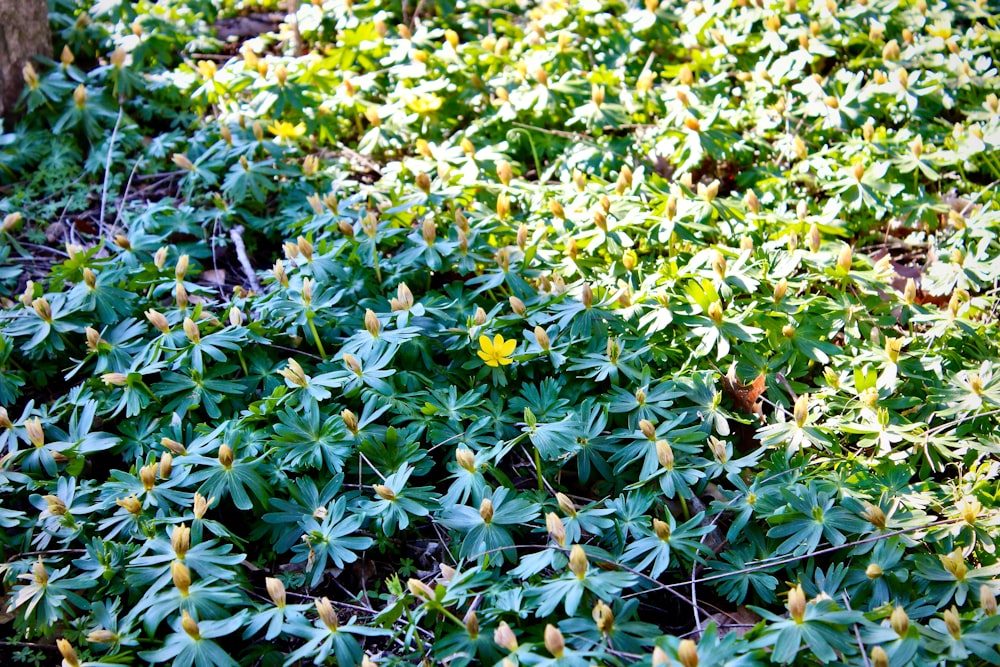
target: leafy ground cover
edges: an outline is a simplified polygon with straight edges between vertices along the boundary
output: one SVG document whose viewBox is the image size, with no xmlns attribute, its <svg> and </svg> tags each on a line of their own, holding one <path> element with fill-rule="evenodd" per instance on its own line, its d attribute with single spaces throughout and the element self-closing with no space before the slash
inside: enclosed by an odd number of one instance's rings
<svg viewBox="0 0 1000 667">
<path fill-rule="evenodd" d="M 986 2 L 701 0 L 384 3 L 323 0 L 280 6 L 243 3 L 51 0 L 51 19 L 61 58 L 26 68 L 20 116 L 0 128 L 0 567 L 4 664 L 68 664 L 284 665 L 311 664 L 697 665 L 834 664 L 870 666 L 998 664 L 1000 381 L 997 358 L 1000 105 L 997 94 L 998 16 Z"/>
</svg>

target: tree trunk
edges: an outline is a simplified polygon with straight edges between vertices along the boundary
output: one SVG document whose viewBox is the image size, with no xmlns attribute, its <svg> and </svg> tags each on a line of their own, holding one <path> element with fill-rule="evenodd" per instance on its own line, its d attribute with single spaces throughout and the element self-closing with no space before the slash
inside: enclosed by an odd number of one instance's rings
<svg viewBox="0 0 1000 667">
<path fill-rule="evenodd" d="M 22 69 L 31 58 L 38 55 L 51 56 L 52 52 L 51 37 L 48 21 L 47 0 L 0 0 L 0 117 L 10 114 L 24 84 Z"/>
</svg>

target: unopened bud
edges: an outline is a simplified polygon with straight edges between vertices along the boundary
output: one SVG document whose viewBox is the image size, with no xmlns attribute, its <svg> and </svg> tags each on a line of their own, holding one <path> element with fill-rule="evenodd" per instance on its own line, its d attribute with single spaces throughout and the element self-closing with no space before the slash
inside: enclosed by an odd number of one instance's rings
<svg viewBox="0 0 1000 667">
<path fill-rule="evenodd" d="M 218 461 L 223 467 L 228 469 L 231 468 L 234 460 L 234 452 L 230 446 L 224 444 L 220 446 L 218 454 Z"/>
<path fill-rule="evenodd" d="M 880 646 L 874 646 L 871 650 L 869 655 L 872 667 L 889 667 L 889 657 L 885 650 Z"/>
<path fill-rule="evenodd" d="M 483 521 L 487 524 L 491 523 L 494 515 L 494 507 L 492 501 L 488 498 L 484 498 L 480 504 L 479 513 Z"/>
<path fill-rule="evenodd" d="M 682 639 L 678 648 L 678 658 L 684 667 L 698 667 L 699 661 L 699 657 L 696 643 L 690 639 Z"/>
<path fill-rule="evenodd" d="M 198 325 L 189 317 L 185 317 L 183 324 L 183 331 L 192 344 L 200 344 L 200 334 Z"/>
<path fill-rule="evenodd" d="M 266 589 L 271 599 L 277 607 L 282 608 L 286 606 L 286 589 L 282 581 L 276 578 L 268 577 L 265 580 Z"/>
<path fill-rule="evenodd" d="M 806 600 L 802 585 L 797 585 L 788 592 L 787 608 L 791 617 L 797 624 L 803 621 L 806 609 Z"/>
<path fill-rule="evenodd" d="M 519 646 L 516 638 L 513 632 L 509 626 L 505 621 L 501 621 L 494 633 L 494 642 L 501 647 L 512 653 L 517 651 Z"/>
<path fill-rule="evenodd" d="M 557 627 L 551 624 L 547 624 L 544 633 L 544 643 L 547 651 L 554 657 L 558 659 L 564 655 L 565 649 L 565 641 L 563 636 Z"/>
</svg>

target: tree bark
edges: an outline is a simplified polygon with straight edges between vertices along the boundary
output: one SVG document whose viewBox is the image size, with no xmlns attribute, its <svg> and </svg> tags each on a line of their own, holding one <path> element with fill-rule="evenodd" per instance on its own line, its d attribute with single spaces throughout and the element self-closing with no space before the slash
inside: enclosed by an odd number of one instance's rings
<svg viewBox="0 0 1000 667">
<path fill-rule="evenodd" d="M 52 57 L 51 33 L 49 28 L 47 0 L 0 0 L 0 118 L 11 112 L 24 84 L 22 69 L 31 58 L 40 55 Z"/>
</svg>

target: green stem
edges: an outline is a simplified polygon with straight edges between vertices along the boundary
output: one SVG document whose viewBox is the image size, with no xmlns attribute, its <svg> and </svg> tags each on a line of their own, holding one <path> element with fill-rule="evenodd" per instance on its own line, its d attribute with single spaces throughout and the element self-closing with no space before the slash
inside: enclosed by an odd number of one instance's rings
<svg viewBox="0 0 1000 667">
<path fill-rule="evenodd" d="M 544 492 L 544 482 L 542 472 L 541 460 L 539 451 L 537 447 L 533 447 L 534 453 L 534 458 L 538 482 L 538 486 L 539 490 Z"/>
<path fill-rule="evenodd" d="M 691 518 L 689 508 L 685 498 L 682 494 L 678 493 L 678 497 L 681 507 L 682 512 L 685 520 L 689 520 Z"/>
<path fill-rule="evenodd" d="M 316 327 L 313 320 L 314 316 L 310 311 L 307 315 L 308 324 L 318 351 L 322 359 L 326 360 L 326 354 Z"/>
<path fill-rule="evenodd" d="M 245 376 L 249 376 L 248 368 L 241 350 L 238 349 L 237 352 L 238 357 Z"/>
</svg>

